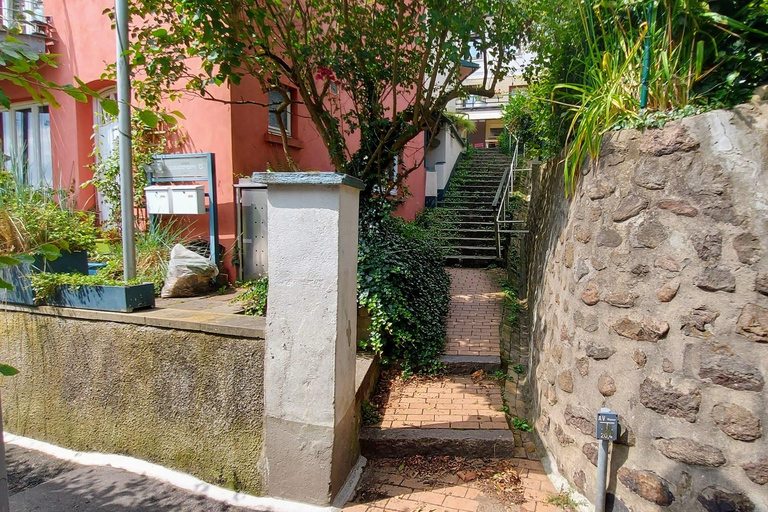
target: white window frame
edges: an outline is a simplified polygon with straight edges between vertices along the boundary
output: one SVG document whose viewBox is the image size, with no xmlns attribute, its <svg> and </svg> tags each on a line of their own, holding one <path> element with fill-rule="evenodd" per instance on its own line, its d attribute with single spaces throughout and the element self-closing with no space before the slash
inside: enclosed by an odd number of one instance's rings
<svg viewBox="0 0 768 512">
<path fill-rule="evenodd" d="M 273 126 L 270 121 L 270 117 L 273 112 L 271 108 L 272 103 L 269 97 L 272 93 L 280 94 L 281 101 L 278 105 L 282 104 L 283 97 L 281 92 L 273 90 L 268 92 L 268 104 L 270 105 L 268 108 L 268 132 L 277 135 L 281 135 L 280 129 L 279 125 Z M 292 125 L 291 121 L 292 115 L 292 104 L 290 101 L 286 109 L 283 113 L 285 116 L 285 129 L 287 137 L 292 137 Z"/>
<path fill-rule="evenodd" d="M 111 154 L 105 154 L 105 147 L 112 149 L 106 153 L 110 153 L 115 151 L 117 147 L 117 130 L 114 131 L 114 140 L 108 143 L 104 143 L 103 139 L 110 136 L 108 127 L 114 123 L 117 123 L 117 119 L 105 112 L 102 107 L 101 98 L 117 101 L 117 94 L 116 87 L 111 86 L 98 92 L 100 98 L 94 98 L 93 103 L 94 131 L 93 140 L 94 144 L 95 160 L 98 165 L 101 158 L 108 158 Z M 108 203 L 101 192 L 97 189 L 96 198 L 100 220 L 104 225 L 111 216 L 112 209 L 112 205 Z"/>
<path fill-rule="evenodd" d="M 39 115 L 41 107 L 47 107 L 50 120 L 51 109 L 48 104 L 32 102 L 20 102 L 12 104 L 10 109 L 0 108 L 0 113 L 8 113 L 8 125 L 3 124 L 4 133 L 0 134 L 0 140 L 2 144 L 2 154 L 11 158 L 4 163 L 3 168 L 13 171 L 17 176 L 21 177 L 24 170 L 10 167 L 14 162 L 13 154 L 21 150 L 17 148 L 16 113 L 23 110 L 31 110 L 32 126 L 32 136 L 30 142 L 30 147 L 26 150 L 35 157 L 34 161 L 35 167 L 30 166 L 27 170 L 26 182 L 32 186 L 44 186 L 49 187 L 53 186 L 53 170 L 52 145 L 49 149 L 51 156 L 51 176 L 45 176 L 42 166 L 41 136 Z M 5 130 L 10 134 L 10 148 L 5 145 Z M 32 161 L 31 157 L 28 162 Z"/>
</svg>

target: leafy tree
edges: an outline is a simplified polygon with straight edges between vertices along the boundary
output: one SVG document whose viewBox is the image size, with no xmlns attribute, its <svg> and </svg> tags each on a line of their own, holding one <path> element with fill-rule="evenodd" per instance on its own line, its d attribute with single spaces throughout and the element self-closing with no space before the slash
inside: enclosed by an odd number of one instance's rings
<svg viewBox="0 0 768 512">
<path fill-rule="evenodd" d="M 436 132 L 440 115 L 450 100 L 471 94 L 492 97 L 497 80 L 505 75 L 520 33 L 515 0 L 377 0 L 136 0 L 132 5 L 133 24 L 131 53 L 138 78 L 134 83 L 139 96 L 150 104 L 191 91 L 216 101 L 210 88 L 228 84 L 237 85 L 245 75 L 255 76 L 264 91 L 278 90 L 285 98 L 277 111 L 284 111 L 290 103 L 303 103 L 322 138 L 336 169 L 360 177 L 367 182 L 368 191 L 399 184 L 412 169 L 391 176 L 394 161 L 410 141 L 423 131 Z M 471 51 L 494 56 L 481 64 L 486 77 L 481 85 L 463 85 L 462 67 Z M 241 98 L 229 103 L 260 104 L 252 98 Z M 288 163 L 295 168 L 288 155 L 286 134 L 282 129 Z M 296 89 L 296 98 L 291 97 L 290 89 Z M 359 137 L 359 145 L 349 142 Z"/>
</svg>

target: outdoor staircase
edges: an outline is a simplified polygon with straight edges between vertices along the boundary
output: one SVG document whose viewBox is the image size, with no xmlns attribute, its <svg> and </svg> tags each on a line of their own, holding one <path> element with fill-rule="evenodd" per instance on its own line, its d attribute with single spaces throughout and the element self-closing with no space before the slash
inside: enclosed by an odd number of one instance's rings
<svg viewBox="0 0 768 512">
<path fill-rule="evenodd" d="M 451 226 L 440 233 L 445 243 L 447 266 L 454 266 L 482 268 L 496 262 L 498 256 L 494 226 L 497 211 L 493 203 L 506 172 L 509 168 L 512 158 L 495 149 L 477 148 L 471 156 L 463 155 L 450 181 L 444 198 L 438 202 L 438 206 L 453 212 Z"/>
</svg>

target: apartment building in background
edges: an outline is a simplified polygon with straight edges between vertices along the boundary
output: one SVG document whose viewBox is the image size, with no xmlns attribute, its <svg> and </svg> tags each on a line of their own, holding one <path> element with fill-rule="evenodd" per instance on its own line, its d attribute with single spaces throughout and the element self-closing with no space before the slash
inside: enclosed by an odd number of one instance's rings
<svg viewBox="0 0 768 512">
<path fill-rule="evenodd" d="M 91 166 L 100 155 L 108 155 L 113 150 L 117 131 L 116 121 L 104 115 L 98 98 L 79 103 L 62 92 L 53 92 L 60 107 L 32 101 L 27 92 L 9 83 L 2 83 L 2 89 L 11 99 L 11 108 L 3 110 L 0 116 L 2 144 L 6 168 L 13 169 L 30 185 L 70 189 L 75 192 L 78 208 L 98 211 L 103 218 L 106 208 L 94 187 L 87 184 L 93 177 Z M 217 173 L 218 223 L 220 243 L 228 254 L 236 242 L 237 207 L 234 186 L 240 179 L 258 171 L 285 169 L 285 157 L 275 113 L 260 105 L 230 104 L 189 96 L 170 105 L 171 109 L 181 111 L 185 118 L 179 122 L 181 144 L 172 148 L 174 152 L 194 153 L 207 152 L 214 153 Z M 76 83 L 75 76 L 104 97 L 115 97 L 115 83 L 102 78 L 107 65 L 116 61 L 115 36 L 109 17 L 102 12 L 115 6 L 112 0 L 0 0 L 0 38 L 5 38 L 9 28 L 18 27 L 22 32 L 15 37 L 32 50 L 56 55 L 58 66 L 44 69 L 44 78 L 59 84 Z M 288 146 L 292 158 L 302 170 L 333 171 L 328 152 L 302 104 L 297 101 L 283 116 L 289 135 Z M 406 185 L 410 195 L 397 213 L 411 219 L 424 207 L 426 172 L 423 164 L 424 144 L 418 137 L 403 157 L 418 167 L 409 177 Z M 212 91 L 216 99 L 226 102 L 246 99 L 265 104 L 271 99 L 255 78 L 245 77 L 239 85 L 222 86 Z M 197 216 L 183 220 L 191 225 L 200 227 L 201 237 L 207 237 L 208 219 Z M 230 277 L 236 275 L 230 265 Z"/>
</svg>

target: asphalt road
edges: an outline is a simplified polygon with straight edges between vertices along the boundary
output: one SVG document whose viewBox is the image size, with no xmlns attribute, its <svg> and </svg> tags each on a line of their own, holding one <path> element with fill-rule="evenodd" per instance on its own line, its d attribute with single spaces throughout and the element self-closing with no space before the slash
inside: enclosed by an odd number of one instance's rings
<svg viewBox="0 0 768 512">
<path fill-rule="evenodd" d="M 144 511 L 149 512 L 246 512 L 243 508 L 233 507 L 175 487 L 160 481 L 114 468 L 83 466 L 63 461 L 39 452 L 8 445 L 6 451 L 10 500 L 10 511 L 15 512 L 89 512 L 93 511 L 110 512 Z"/>
</svg>

